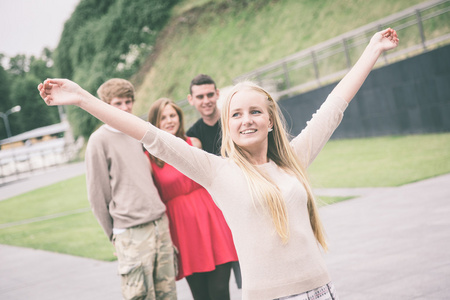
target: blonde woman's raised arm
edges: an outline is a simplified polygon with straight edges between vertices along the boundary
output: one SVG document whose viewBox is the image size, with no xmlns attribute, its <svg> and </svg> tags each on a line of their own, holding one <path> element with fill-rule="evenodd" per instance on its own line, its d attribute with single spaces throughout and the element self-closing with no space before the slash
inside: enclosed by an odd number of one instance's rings
<svg viewBox="0 0 450 300">
<path fill-rule="evenodd" d="M 149 124 L 138 117 L 109 105 L 95 97 L 82 88 L 78 84 L 66 79 L 47 79 L 43 83 L 39 84 L 38 88 L 40 95 L 49 106 L 60 105 L 74 105 L 79 107 L 86 111 L 105 123 L 138 140 L 141 140 L 149 128 Z"/>
<path fill-rule="evenodd" d="M 360 88 L 375 64 L 378 58 L 383 52 L 397 47 L 399 40 L 396 31 L 390 28 L 388 28 L 375 34 L 371 39 L 361 56 L 353 67 L 334 89 L 331 93 L 339 96 L 349 103 L 353 98 Z"/>
</svg>

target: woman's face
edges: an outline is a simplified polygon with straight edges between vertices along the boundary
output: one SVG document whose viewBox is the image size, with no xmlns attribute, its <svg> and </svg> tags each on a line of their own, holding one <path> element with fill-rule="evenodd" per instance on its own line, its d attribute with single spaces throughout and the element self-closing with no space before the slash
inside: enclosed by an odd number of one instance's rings
<svg viewBox="0 0 450 300">
<path fill-rule="evenodd" d="M 162 111 L 161 115 L 160 124 L 159 128 L 174 135 L 175 135 L 178 130 L 180 126 L 179 116 L 178 115 L 175 109 L 170 105 L 166 105 Z"/>
<path fill-rule="evenodd" d="M 257 155 L 262 151 L 267 153 L 268 141 L 268 131 L 272 126 L 272 121 L 269 114 L 267 106 L 267 97 L 261 93 L 253 90 L 243 90 L 238 92 L 232 97 L 229 108 L 229 124 L 230 136 L 234 143 L 246 151 Z"/>
</svg>

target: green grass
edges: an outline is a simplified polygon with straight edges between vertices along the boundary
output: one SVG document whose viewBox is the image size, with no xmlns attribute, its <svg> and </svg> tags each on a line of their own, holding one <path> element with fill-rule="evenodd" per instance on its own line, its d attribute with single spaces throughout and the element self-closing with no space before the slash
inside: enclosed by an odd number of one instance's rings
<svg viewBox="0 0 450 300">
<path fill-rule="evenodd" d="M 14 201 L 6 200 L 1 202 L 0 219 L 1 223 L 6 223 L 18 220 L 27 219 L 38 216 L 50 215 L 73 210 L 90 207 L 87 198 L 87 194 L 84 176 L 80 176 L 48 186 L 38 190 L 22 194 L 14 198 Z M 21 209 L 16 208 L 21 207 Z"/>
<path fill-rule="evenodd" d="M 156 59 L 145 66 L 152 65 L 141 80 L 142 84 L 137 89 L 137 100 L 134 111 L 139 115 L 146 114 L 151 104 L 160 97 L 168 97 L 177 101 L 185 98 L 188 93 L 190 80 L 199 73 L 209 74 L 214 78 L 219 88 L 231 85 L 233 78 L 312 46 L 425 1 L 419 0 L 400 0 L 392 1 L 384 0 L 367 2 L 362 0 L 335 1 L 291 0 L 267 1 L 265 5 L 257 4 L 265 1 L 248 1 L 249 5 L 236 7 L 236 3 L 229 7 L 220 4 L 234 2 L 227 0 L 184 0 L 174 7 L 172 20 L 158 41 L 159 52 Z M 195 112 L 187 111 L 186 124 L 189 125 L 197 116 Z M 297 74 L 298 80 L 302 82 L 311 76 L 307 74 Z"/>
<path fill-rule="evenodd" d="M 315 198 L 318 203 L 319 207 L 330 205 L 336 203 L 354 198 L 354 197 L 349 196 L 345 197 L 335 197 L 323 196 L 319 196 Z"/>
<path fill-rule="evenodd" d="M 110 261 L 115 259 L 114 249 L 90 210 L 86 191 L 85 176 L 83 175 L 23 194 L 0 202 L 0 243 L 45 250 L 102 260 Z M 7 225 L 14 222 L 20 223 L 31 219 L 50 216 L 47 220 L 38 221 L 12 226 Z M 68 215 L 58 217 L 53 215 L 67 213 Z"/>
<path fill-rule="evenodd" d="M 330 140 L 309 169 L 310 178 L 314 187 L 384 187 L 397 186 L 421 180 L 450 172 L 450 133 L 437 134 L 381 137 L 364 139 Z"/>
<path fill-rule="evenodd" d="M 115 260 L 114 249 L 91 212 L 88 203 L 84 175 L 71 179 L 8 199 L 0 202 L 0 243 L 46 250 L 108 261 Z M 310 168 L 310 175 L 314 187 L 383 187 L 396 186 L 432 177 L 450 172 L 450 133 L 438 134 L 418 135 L 347 140 L 331 140 L 325 147 Z M 321 197 L 318 202 L 324 205 L 346 200 L 352 197 Z M 21 222 L 44 216 L 53 217 L 46 220 L 12 226 L 14 222 Z M 65 212 L 69 215 L 58 217 L 53 216 Z"/>
<path fill-rule="evenodd" d="M 31 248 L 44 250 L 107 261 L 111 261 L 116 259 L 114 255 L 114 248 L 105 235 L 90 211 L 89 212 L 81 213 L 29 224 L 0 229 L 0 243 Z"/>
</svg>

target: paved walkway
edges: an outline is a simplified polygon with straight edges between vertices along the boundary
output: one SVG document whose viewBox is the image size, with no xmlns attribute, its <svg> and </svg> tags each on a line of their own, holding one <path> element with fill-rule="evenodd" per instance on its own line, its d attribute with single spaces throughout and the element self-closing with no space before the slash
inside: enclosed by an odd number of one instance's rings
<svg viewBox="0 0 450 300">
<path fill-rule="evenodd" d="M 85 173 L 84 161 L 80 163 L 75 163 L 66 165 L 56 166 L 47 169 L 39 170 L 29 173 L 11 176 L 1 181 L 0 186 L 0 201 L 3 200 L 8 199 L 14 196 L 34 190 L 38 188 L 71 178 Z"/>
<path fill-rule="evenodd" d="M 357 195 L 357 198 L 321 208 L 320 212 L 328 235 L 330 250 L 325 256 L 333 282 L 336 286 L 341 299 L 347 300 L 412 299 L 427 299 L 435 300 L 450 299 L 450 224 L 450 174 L 395 188 L 369 189 L 347 189 L 315 190 L 318 195 L 334 195 L 338 196 Z M 43 251 L 10 246 L 0 245 L 0 299 L 67 299 L 120 299 L 119 278 L 116 274 L 117 262 L 104 262 Z M 0 200 L 6 190 L 9 196 L 26 191 L 24 187 L 39 186 L 39 180 L 44 184 L 51 184 L 48 179 L 53 176 L 55 180 L 66 179 L 72 169 L 74 174 L 81 174 L 76 172 L 81 165 L 72 165 L 54 172 L 55 174 L 25 179 L 12 190 L 13 184 L 0 186 Z M 186 280 L 177 282 L 177 288 L 180 300 L 192 299 Z M 232 300 L 240 299 L 241 295 L 232 278 L 230 282 Z"/>
</svg>

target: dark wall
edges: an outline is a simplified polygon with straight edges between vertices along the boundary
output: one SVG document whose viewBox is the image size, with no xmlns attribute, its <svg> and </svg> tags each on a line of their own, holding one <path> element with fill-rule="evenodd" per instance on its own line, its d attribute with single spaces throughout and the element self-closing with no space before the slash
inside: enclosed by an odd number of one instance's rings
<svg viewBox="0 0 450 300">
<path fill-rule="evenodd" d="M 332 138 L 353 138 L 390 135 L 399 135 L 425 133 L 450 132 L 450 45 L 404 60 L 391 65 L 373 70 L 345 112 L 343 121 L 334 134 Z M 280 106 L 286 118 L 291 134 L 296 135 L 306 126 L 306 122 L 319 107 L 337 83 L 334 83 L 310 92 L 279 101 Z"/>
</svg>

